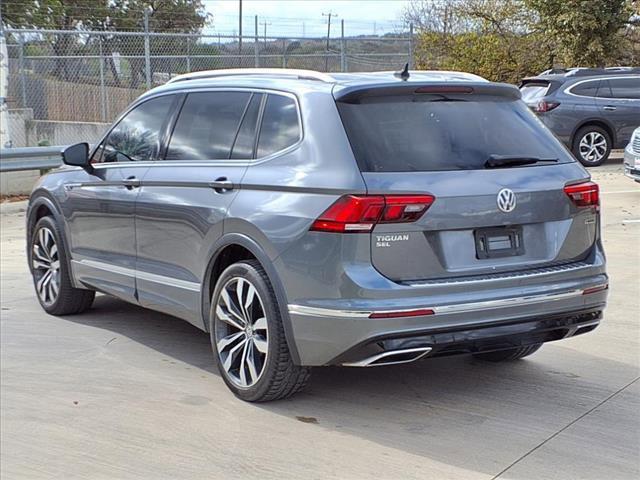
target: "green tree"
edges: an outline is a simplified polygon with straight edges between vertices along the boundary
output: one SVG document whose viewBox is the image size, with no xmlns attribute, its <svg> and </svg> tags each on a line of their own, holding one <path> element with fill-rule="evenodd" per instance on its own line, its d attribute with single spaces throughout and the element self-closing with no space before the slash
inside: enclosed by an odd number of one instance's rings
<svg viewBox="0 0 640 480">
<path fill-rule="evenodd" d="M 144 9 L 150 7 L 149 22 L 150 30 L 156 32 L 197 33 L 210 21 L 202 0 L 25 0 L 20 2 L 2 2 L 2 21 L 12 27 L 20 27 L 63 30 L 68 30 L 74 33 L 55 33 L 50 40 L 56 60 L 55 75 L 60 78 L 69 79 L 75 73 L 72 64 L 64 57 L 79 53 L 89 42 L 82 43 L 77 31 L 105 30 L 142 32 L 144 27 Z M 141 36 L 122 37 L 114 36 L 107 39 L 104 46 L 106 54 L 117 51 L 124 55 L 139 56 L 144 55 L 144 42 Z M 159 39 L 153 36 L 152 47 L 158 53 L 176 51 L 178 43 L 184 40 L 175 38 Z M 135 57 L 131 61 L 132 85 L 137 86 L 144 75 L 144 60 Z M 118 75 L 112 61 L 109 62 L 115 83 L 119 84 Z M 158 62 L 154 61 L 153 67 L 157 66 Z"/>
<path fill-rule="evenodd" d="M 443 30 L 421 32 L 416 50 L 416 63 L 421 68 L 436 68 L 469 71 L 495 81 L 517 82 L 524 76 L 536 73 L 550 66 L 551 56 L 540 36 L 532 24 L 535 15 L 531 10 L 527 9 L 521 0 L 461 0 L 449 3 L 448 16 L 454 15 L 456 28 L 447 32 Z M 427 24 L 441 25 L 442 22 L 429 21 Z"/>
<path fill-rule="evenodd" d="M 580 66 L 601 67 L 614 62 L 621 56 L 621 48 L 627 44 L 623 41 L 626 28 L 631 22 L 633 2 L 626 0 L 525 0 L 526 5 L 538 14 L 537 30 L 544 33 L 546 41 L 555 46 L 555 62 L 569 66 Z"/>
</svg>

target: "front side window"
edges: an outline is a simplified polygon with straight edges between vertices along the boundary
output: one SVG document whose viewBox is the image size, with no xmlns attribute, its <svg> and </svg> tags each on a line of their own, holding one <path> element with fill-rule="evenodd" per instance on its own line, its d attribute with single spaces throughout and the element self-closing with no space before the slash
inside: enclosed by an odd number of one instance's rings
<svg viewBox="0 0 640 480">
<path fill-rule="evenodd" d="M 182 108 L 171 136 L 165 160 L 206 160 L 229 159 L 234 141 L 242 118 L 251 95 L 249 92 L 195 92 L 188 95 Z"/>
<path fill-rule="evenodd" d="M 600 80 L 595 80 L 593 81 L 587 81 L 579 84 L 570 89 L 570 92 L 574 94 L 574 95 L 590 97 L 594 97 L 597 95 L 599 86 L 600 84 Z"/>
<path fill-rule="evenodd" d="M 296 103 L 292 98 L 286 96 L 270 94 L 267 99 L 262 120 L 258 143 L 257 157 L 261 158 L 272 154 L 294 145 L 299 140 L 301 136 Z"/>
<path fill-rule="evenodd" d="M 156 159 L 159 148 L 161 132 L 175 98 L 174 95 L 167 95 L 146 101 L 133 109 L 114 127 L 94 154 L 92 161 L 97 162 L 116 162 L 149 161 Z"/>
</svg>

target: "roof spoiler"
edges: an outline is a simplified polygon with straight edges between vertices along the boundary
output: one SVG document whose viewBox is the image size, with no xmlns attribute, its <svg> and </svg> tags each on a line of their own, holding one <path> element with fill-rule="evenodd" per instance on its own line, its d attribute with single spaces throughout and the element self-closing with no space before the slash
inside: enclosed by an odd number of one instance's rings
<svg viewBox="0 0 640 480">
<path fill-rule="evenodd" d="M 460 81 L 458 82 L 413 82 L 369 84 L 358 86 L 335 87 L 333 94 L 336 101 L 352 103 L 367 97 L 420 95 L 423 94 L 457 95 L 466 94 L 499 96 L 515 100 L 521 99 L 521 94 L 517 87 L 513 85 L 502 83 Z"/>
</svg>

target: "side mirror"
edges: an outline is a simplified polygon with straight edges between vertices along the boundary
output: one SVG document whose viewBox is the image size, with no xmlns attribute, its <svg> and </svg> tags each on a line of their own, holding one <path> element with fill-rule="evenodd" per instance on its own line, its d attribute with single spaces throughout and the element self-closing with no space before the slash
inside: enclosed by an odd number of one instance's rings
<svg viewBox="0 0 640 480">
<path fill-rule="evenodd" d="M 85 142 L 72 145 L 63 150 L 62 155 L 63 163 L 67 165 L 81 167 L 91 173 L 93 168 L 89 160 L 89 144 Z"/>
</svg>

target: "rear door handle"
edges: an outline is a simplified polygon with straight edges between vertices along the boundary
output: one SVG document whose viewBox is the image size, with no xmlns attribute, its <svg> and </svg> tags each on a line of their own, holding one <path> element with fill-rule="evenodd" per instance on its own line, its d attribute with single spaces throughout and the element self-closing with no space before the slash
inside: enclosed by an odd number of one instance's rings
<svg viewBox="0 0 640 480">
<path fill-rule="evenodd" d="M 602 108 L 607 111 L 615 111 L 617 107 L 609 105 L 605 106 Z"/>
<path fill-rule="evenodd" d="M 214 181 L 209 183 L 209 186 L 213 188 L 216 192 L 220 193 L 224 193 L 230 191 L 234 189 L 234 183 L 229 180 L 225 177 L 220 177 Z"/>
<path fill-rule="evenodd" d="M 131 189 L 139 187 L 141 183 L 139 179 L 134 176 L 132 176 L 125 179 L 124 179 L 122 183 L 127 189 Z"/>
</svg>

